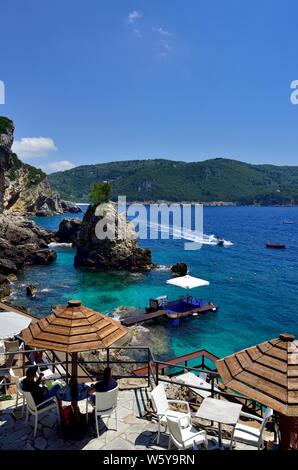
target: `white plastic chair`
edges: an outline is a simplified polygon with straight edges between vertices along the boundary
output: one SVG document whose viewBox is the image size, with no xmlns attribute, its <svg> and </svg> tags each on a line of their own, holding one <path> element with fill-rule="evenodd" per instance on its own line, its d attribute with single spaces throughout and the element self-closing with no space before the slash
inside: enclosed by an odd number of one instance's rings
<svg viewBox="0 0 298 470">
<path fill-rule="evenodd" d="M 22 350 L 18 340 L 14 340 L 8 341 L 10 340 L 3 340 L 4 344 L 5 352 L 8 353 L 16 353 L 20 350 Z M 5 367 L 9 368 L 12 367 L 15 355 L 13 354 L 7 354 L 6 357 L 6 362 Z"/>
<path fill-rule="evenodd" d="M 266 425 L 270 418 L 273 414 L 273 410 L 270 408 L 266 408 L 263 418 L 250 414 L 242 412 L 240 415 L 240 417 L 251 419 L 260 422 L 259 428 L 252 427 L 238 422 L 234 429 L 234 431 L 231 440 L 231 448 L 235 442 L 241 442 L 255 447 L 259 450 L 263 449 L 264 447 L 263 433 Z"/>
<path fill-rule="evenodd" d="M 86 420 L 88 423 L 88 403 L 91 404 L 95 411 L 95 422 L 96 426 L 97 436 L 99 439 L 99 432 L 98 419 L 99 417 L 103 418 L 110 417 L 115 412 L 116 428 L 117 432 L 117 405 L 119 388 L 118 386 L 113 389 L 106 392 L 95 392 L 95 404 L 89 399 L 86 400 Z"/>
<path fill-rule="evenodd" d="M 187 427 L 183 427 L 180 417 L 174 416 L 170 412 L 166 414 L 167 423 L 169 432 L 169 440 L 168 449 L 169 451 L 173 443 L 178 449 L 182 449 L 184 450 L 195 447 L 198 445 L 204 445 L 207 450 L 208 447 L 207 435 L 205 431 L 199 431 L 191 425 L 191 421 Z"/>
<path fill-rule="evenodd" d="M 171 416 L 175 416 L 181 418 L 183 427 L 187 427 L 191 421 L 191 415 L 189 406 L 188 402 L 180 400 L 168 400 L 166 396 L 165 390 L 163 384 L 160 384 L 152 390 L 151 395 L 152 399 L 155 409 L 158 420 L 158 427 L 157 444 L 160 440 L 161 426 L 165 426 L 165 433 L 167 429 L 167 420 L 166 416 L 167 412 L 171 412 Z M 170 410 L 170 404 L 175 404 L 173 403 L 186 406 L 187 413 L 178 411 Z"/>
<path fill-rule="evenodd" d="M 16 391 L 16 403 L 15 407 L 17 410 L 19 399 L 22 400 L 22 416 L 24 415 L 25 403 L 25 396 L 20 384 L 20 382 L 26 377 L 20 377 L 16 375 L 15 374 L 12 368 L 9 371 L 10 376 L 11 378 L 11 382 L 15 384 L 17 390 Z"/>
<path fill-rule="evenodd" d="M 52 397 L 36 405 L 31 393 L 32 392 L 27 392 L 23 390 L 23 393 L 25 397 L 27 405 L 26 412 L 26 426 L 29 418 L 29 413 L 35 417 L 34 434 L 34 439 L 36 436 L 38 423 L 38 419 L 40 415 L 53 409 L 56 408 L 57 412 L 57 420 L 60 427 L 60 417 L 58 405 L 55 397 Z"/>
</svg>

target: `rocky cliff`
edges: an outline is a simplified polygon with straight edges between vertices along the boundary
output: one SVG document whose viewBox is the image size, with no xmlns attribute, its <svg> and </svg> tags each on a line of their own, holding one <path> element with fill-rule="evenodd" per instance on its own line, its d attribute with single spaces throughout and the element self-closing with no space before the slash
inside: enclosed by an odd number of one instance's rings
<svg viewBox="0 0 298 470">
<path fill-rule="evenodd" d="M 115 205 L 110 202 L 101 205 L 101 215 L 97 215 L 96 206 L 89 206 L 84 218 L 76 240 L 76 244 L 77 250 L 74 262 L 76 267 L 83 267 L 94 271 L 107 270 L 147 271 L 154 267 L 151 257 L 151 250 L 137 247 L 137 236 L 132 223 L 128 222 L 123 218 L 121 227 L 125 227 L 126 236 L 122 239 L 118 238 L 119 228 L 119 216 Z M 113 222 L 115 225 L 115 239 L 99 239 L 96 233 L 97 224 L 108 225 L 112 226 Z"/>
<path fill-rule="evenodd" d="M 56 260 L 56 252 L 48 248 L 48 244 L 54 240 L 54 234 L 46 230 L 42 229 L 32 222 L 22 217 L 3 213 L 0 217 L 0 298 L 5 297 L 10 293 L 10 280 L 16 276 L 26 265 L 44 265 L 52 263 Z"/>
<path fill-rule="evenodd" d="M 10 119 L 0 116 L 0 212 L 19 214 L 51 215 L 56 213 L 71 212 L 80 212 L 79 208 L 73 204 L 62 201 L 59 195 L 53 191 L 46 175 L 43 171 L 20 161 L 17 155 L 12 152 L 14 125 Z"/>
</svg>

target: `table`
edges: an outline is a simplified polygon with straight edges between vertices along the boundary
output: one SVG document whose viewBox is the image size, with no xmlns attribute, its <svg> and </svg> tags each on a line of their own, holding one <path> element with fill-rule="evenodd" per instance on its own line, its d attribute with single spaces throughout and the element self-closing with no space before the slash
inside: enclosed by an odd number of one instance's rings
<svg viewBox="0 0 298 470">
<path fill-rule="evenodd" d="M 212 393 L 211 394 L 212 387 L 211 383 L 204 380 L 200 377 L 191 372 L 187 372 L 187 373 L 177 376 L 176 379 L 179 383 L 180 380 L 183 384 L 188 385 L 188 386 L 193 392 L 199 395 L 203 398 L 205 398 L 210 397 Z M 214 394 L 218 393 L 220 391 L 216 384 L 214 384 Z M 201 387 L 206 390 L 203 390 L 195 388 L 194 388 L 192 388 L 196 386 L 197 387 Z"/>
<path fill-rule="evenodd" d="M 45 370 L 40 369 L 40 371 L 43 375 L 43 379 L 46 381 L 50 381 L 54 380 L 59 379 L 61 378 L 61 374 L 54 372 L 50 369 L 43 369 Z"/>
<path fill-rule="evenodd" d="M 240 404 L 231 403 L 227 401 L 210 398 L 205 398 L 197 412 L 195 416 L 198 418 L 204 419 L 217 422 L 219 431 L 218 441 L 218 445 L 219 449 L 223 449 L 221 437 L 221 425 L 224 424 L 235 427 L 237 423 L 242 409 L 242 405 Z"/>
</svg>

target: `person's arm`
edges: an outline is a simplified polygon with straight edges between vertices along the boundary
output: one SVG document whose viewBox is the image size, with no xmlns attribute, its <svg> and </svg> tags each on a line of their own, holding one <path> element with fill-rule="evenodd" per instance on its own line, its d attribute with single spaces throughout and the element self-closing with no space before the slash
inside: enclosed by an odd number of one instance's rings
<svg viewBox="0 0 298 470">
<path fill-rule="evenodd" d="M 40 373 L 38 379 L 36 380 L 36 384 L 39 385 L 40 385 L 42 379 L 44 375 L 45 374 Z"/>
<path fill-rule="evenodd" d="M 87 391 L 88 394 L 92 394 L 95 393 L 96 390 L 94 386 L 91 386 Z"/>
</svg>

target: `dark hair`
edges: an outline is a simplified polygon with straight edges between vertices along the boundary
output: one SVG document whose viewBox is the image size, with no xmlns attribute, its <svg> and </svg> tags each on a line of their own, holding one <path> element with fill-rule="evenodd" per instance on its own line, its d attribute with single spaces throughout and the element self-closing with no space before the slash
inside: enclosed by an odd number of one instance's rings
<svg viewBox="0 0 298 470">
<path fill-rule="evenodd" d="M 27 378 L 31 378 L 35 376 L 37 372 L 38 368 L 37 366 L 33 366 L 33 367 L 28 368 L 26 372 L 26 376 Z"/>
<path fill-rule="evenodd" d="M 108 383 L 111 377 L 111 369 L 110 367 L 106 367 L 104 370 L 103 375 L 103 381 L 104 383 Z"/>
</svg>

